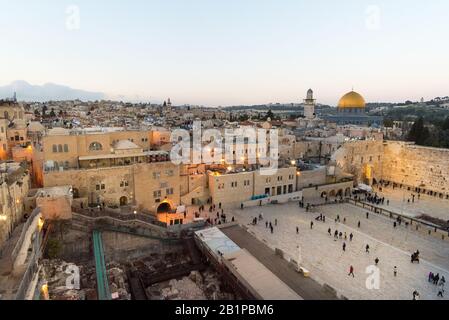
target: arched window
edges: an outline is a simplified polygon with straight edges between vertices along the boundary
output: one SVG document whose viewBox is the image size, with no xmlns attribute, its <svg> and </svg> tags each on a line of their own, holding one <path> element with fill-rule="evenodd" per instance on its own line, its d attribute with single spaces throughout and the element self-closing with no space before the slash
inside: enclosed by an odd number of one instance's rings
<svg viewBox="0 0 449 320">
<path fill-rule="evenodd" d="M 64 152 L 67 153 L 68 151 L 68 145 L 66 144 L 64 144 Z"/>
<path fill-rule="evenodd" d="M 52 148 L 53 153 L 57 153 L 57 145 L 53 145 Z"/>
<path fill-rule="evenodd" d="M 89 151 L 99 151 L 103 149 L 101 144 L 98 142 L 92 142 L 89 147 Z"/>
<path fill-rule="evenodd" d="M 58 152 L 62 153 L 63 152 L 63 148 L 61 144 L 59 145 L 58 146 Z"/>
</svg>

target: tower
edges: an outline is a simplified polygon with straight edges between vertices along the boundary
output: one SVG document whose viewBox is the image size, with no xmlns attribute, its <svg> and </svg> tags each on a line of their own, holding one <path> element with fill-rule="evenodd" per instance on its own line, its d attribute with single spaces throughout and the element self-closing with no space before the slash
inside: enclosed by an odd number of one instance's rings
<svg viewBox="0 0 449 320">
<path fill-rule="evenodd" d="M 307 97 L 308 98 L 304 99 L 304 115 L 306 119 L 313 119 L 316 117 L 315 112 L 315 101 L 316 101 L 313 97 L 313 93 L 312 89 L 309 89 L 307 92 Z"/>
</svg>

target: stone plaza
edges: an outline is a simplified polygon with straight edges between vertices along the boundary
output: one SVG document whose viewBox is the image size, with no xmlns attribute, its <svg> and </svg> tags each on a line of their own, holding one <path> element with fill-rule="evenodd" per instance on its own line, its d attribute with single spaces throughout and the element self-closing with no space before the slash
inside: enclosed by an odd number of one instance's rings
<svg viewBox="0 0 449 320">
<path fill-rule="evenodd" d="M 411 300 L 413 291 L 418 291 L 422 300 L 439 299 L 448 299 L 447 295 L 437 299 L 438 287 L 428 281 L 429 271 L 449 279 L 449 243 L 447 237 L 442 239 L 402 224 L 394 228 L 391 218 L 370 212 L 367 219 L 365 209 L 346 203 L 316 207 L 312 212 L 307 212 L 296 203 L 287 204 L 248 208 L 234 210 L 231 214 L 251 232 L 273 249 L 277 248 L 282 250 L 286 259 L 300 260 L 302 266 L 309 270 L 311 278 L 323 284 L 327 284 L 336 290 L 339 295 L 351 299 L 370 299 Z M 376 257 L 380 260 L 378 264 L 380 279 L 378 290 L 371 285 L 372 272 L 366 273 L 367 268 L 374 265 Z M 415 250 L 420 250 L 420 264 L 411 264 L 410 257 Z M 255 226 L 250 222 L 261 213 L 264 219 Z M 344 234 L 341 239 L 334 239 L 335 229 Z M 355 278 L 348 276 L 350 265 L 354 267 Z M 274 228 L 273 234 L 266 226 L 266 222 L 271 222 Z M 315 220 L 321 213 L 326 217 L 325 222 Z M 394 266 L 397 266 L 397 276 L 394 276 Z M 370 248 L 368 254 L 365 249 L 367 244 Z M 354 236 L 352 241 L 349 239 L 351 232 Z M 327 234 L 330 227 L 332 235 Z M 343 252 L 343 243 L 347 244 Z M 336 221 L 338 215 L 341 222 Z M 313 220 L 313 229 L 310 228 Z M 298 234 L 295 227 L 299 228 Z M 304 276 L 298 273 L 298 277 Z"/>
</svg>

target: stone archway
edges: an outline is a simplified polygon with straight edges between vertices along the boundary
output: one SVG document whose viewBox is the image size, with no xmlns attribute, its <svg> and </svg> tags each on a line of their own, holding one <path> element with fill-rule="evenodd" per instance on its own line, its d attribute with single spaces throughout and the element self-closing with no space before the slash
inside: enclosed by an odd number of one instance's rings
<svg viewBox="0 0 449 320">
<path fill-rule="evenodd" d="M 163 202 L 158 206 L 157 211 L 158 214 L 163 213 L 170 213 L 172 211 L 172 207 L 171 207 L 170 203 L 166 202 Z"/>
<path fill-rule="evenodd" d="M 343 190 L 341 189 L 339 189 L 336 195 L 338 197 L 343 197 Z"/>
<path fill-rule="evenodd" d="M 351 195 L 351 190 L 349 187 L 345 189 L 345 196 L 347 196 L 347 197 Z"/>
<path fill-rule="evenodd" d="M 120 206 L 126 206 L 128 204 L 128 200 L 126 196 L 122 196 L 120 199 Z"/>
</svg>

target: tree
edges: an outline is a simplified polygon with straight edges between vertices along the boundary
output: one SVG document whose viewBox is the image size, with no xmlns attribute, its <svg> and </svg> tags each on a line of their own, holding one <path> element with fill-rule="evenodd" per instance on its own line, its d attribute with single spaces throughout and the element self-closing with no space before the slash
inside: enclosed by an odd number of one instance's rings
<svg viewBox="0 0 449 320">
<path fill-rule="evenodd" d="M 271 109 L 269 110 L 268 111 L 265 117 L 265 120 L 271 119 L 272 120 L 274 119 L 274 115 Z"/>
<path fill-rule="evenodd" d="M 415 121 L 411 128 L 407 137 L 408 141 L 412 141 L 419 145 L 425 145 L 426 142 L 429 137 L 429 131 L 424 125 L 424 121 L 422 117 L 421 117 L 416 121 Z"/>
<path fill-rule="evenodd" d="M 444 121 L 442 125 L 442 129 L 445 130 L 449 130 L 449 115 Z"/>
</svg>

